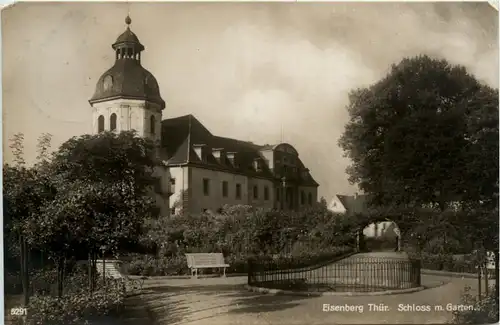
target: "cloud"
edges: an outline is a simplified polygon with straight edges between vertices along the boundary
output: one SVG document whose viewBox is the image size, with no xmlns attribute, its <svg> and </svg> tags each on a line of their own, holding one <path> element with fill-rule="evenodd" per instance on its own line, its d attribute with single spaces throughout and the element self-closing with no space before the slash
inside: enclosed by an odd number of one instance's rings
<svg viewBox="0 0 500 325">
<path fill-rule="evenodd" d="M 367 86 L 384 75 L 392 63 L 396 63 L 404 57 L 425 53 L 466 66 L 478 79 L 498 88 L 498 16 L 486 6 L 456 3 L 133 3 L 131 7 L 133 30 L 146 47 L 142 64 L 158 78 L 162 95 L 167 103 L 163 118 L 193 113 L 215 134 L 264 144 L 279 142 L 284 129 L 284 140 L 293 144 L 320 184 L 320 194 L 328 198 L 337 193 L 352 193 L 355 189 L 348 184 L 344 168 L 349 164 L 336 144 L 347 118 L 347 94 L 350 89 Z M 100 75 L 113 64 L 114 57 L 110 45 L 123 30 L 123 20 L 127 12 L 126 3 L 81 3 L 35 4 L 14 5 L 3 13 L 4 79 L 4 134 L 8 137 L 16 132 L 26 132 L 28 160 L 34 156 L 35 139 L 43 132 L 53 132 L 55 146 L 71 136 L 89 132 L 91 111 L 87 102 Z"/>
</svg>

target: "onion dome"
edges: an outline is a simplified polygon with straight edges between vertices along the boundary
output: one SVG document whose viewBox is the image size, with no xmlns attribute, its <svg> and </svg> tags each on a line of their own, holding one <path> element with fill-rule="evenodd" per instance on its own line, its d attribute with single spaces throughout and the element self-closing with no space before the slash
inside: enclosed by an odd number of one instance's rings
<svg viewBox="0 0 500 325">
<path fill-rule="evenodd" d="M 141 65 L 141 53 L 145 48 L 140 42 L 138 38 L 130 29 L 131 20 L 128 15 L 125 20 L 127 28 L 116 40 L 112 47 L 116 54 L 114 66 L 105 72 L 99 79 L 96 86 L 95 93 L 89 101 L 92 104 L 119 98 L 130 99 L 146 100 L 160 105 L 163 110 L 165 103 L 161 97 L 158 84 L 155 77 Z"/>
</svg>

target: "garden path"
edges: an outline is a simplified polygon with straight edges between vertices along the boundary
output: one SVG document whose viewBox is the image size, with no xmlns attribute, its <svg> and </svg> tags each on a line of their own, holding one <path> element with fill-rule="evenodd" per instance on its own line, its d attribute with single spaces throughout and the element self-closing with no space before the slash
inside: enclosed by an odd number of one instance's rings
<svg viewBox="0 0 500 325">
<path fill-rule="evenodd" d="M 149 307 L 158 324 L 178 325 L 245 324 L 265 325 L 292 324 L 376 324 L 393 323 L 408 324 L 445 323 L 452 318 L 451 312 L 433 310 L 438 305 L 445 307 L 449 304 L 460 304 L 460 291 L 466 286 L 476 288 L 477 282 L 473 279 L 452 278 L 430 275 L 422 275 L 422 284 L 432 288 L 414 293 L 382 296 L 327 296 L 317 297 L 265 295 L 246 291 L 243 287 L 246 282 L 246 277 L 172 280 L 148 280 L 145 285 L 148 291 L 143 296 L 144 301 Z M 363 312 L 323 312 L 323 304 L 340 305 L 363 306 Z M 398 311 L 399 304 L 408 305 L 429 305 L 432 310 L 428 312 L 422 311 Z M 389 307 L 387 311 L 369 311 L 369 304 L 383 304 Z M 450 281 L 446 284 L 439 285 L 442 281 Z"/>
</svg>

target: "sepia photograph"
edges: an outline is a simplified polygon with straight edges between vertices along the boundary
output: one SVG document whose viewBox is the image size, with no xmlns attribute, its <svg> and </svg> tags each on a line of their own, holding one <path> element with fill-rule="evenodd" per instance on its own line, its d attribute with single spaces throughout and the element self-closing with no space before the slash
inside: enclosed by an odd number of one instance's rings
<svg viewBox="0 0 500 325">
<path fill-rule="evenodd" d="M 4 324 L 11 325 L 183 325 L 490 324 L 499 322 L 499 7 L 487 2 L 255 2 L 140 2 L 36 2 L 5 4 L 1 14 L 3 165 L 2 183 Z"/>
</svg>

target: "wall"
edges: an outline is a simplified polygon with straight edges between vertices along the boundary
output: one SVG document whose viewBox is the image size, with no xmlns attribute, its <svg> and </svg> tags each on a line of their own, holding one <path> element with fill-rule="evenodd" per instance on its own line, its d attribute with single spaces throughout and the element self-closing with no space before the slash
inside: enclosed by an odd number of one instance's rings
<svg viewBox="0 0 500 325">
<path fill-rule="evenodd" d="M 317 189 L 316 187 L 304 186 L 299 186 L 298 189 L 298 205 L 299 209 L 310 207 L 312 205 L 313 205 L 318 201 L 317 196 Z M 312 198 L 312 204 L 310 205 L 308 199 L 309 193 L 311 194 Z M 302 191 L 304 194 L 304 201 L 302 201 Z"/>
<path fill-rule="evenodd" d="M 270 208 L 274 208 L 275 204 L 275 186 L 271 180 L 255 178 L 248 178 L 248 186 L 247 190 L 248 196 L 248 204 L 257 207 Z M 254 189 L 255 185 L 258 189 L 258 195 L 257 199 L 254 199 Z M 269 195 L 267 200 L 265 199 L 264 190 L 267 186 Z"/>
<path fill-rule="evenodd" d="M 181 211 L 183 202 L 183 192 L 188 191 L 189 183 L 189 178 L 187 177 L 188 167 L 170 167 L 169 169 L 170 177 L 175 180 L 175 185 L 173 186 L 174 192 L 169 201 L 170 213 L 171 214 L 179 213 Z"/>
<path fill-rule="evenodd" d="M 195 214 L 203 212 L 206 209 L 216 212 L 220 208 L 225 205 L 230 205 L 249 204 L 248 199 L 248 177 L 241 175 L 233 174 L 225 172 L 193 167 L 186 167 L 190 169 L 190 179 L 189 183 L 190 189 L 190 193 L 189 212 Z M 208 195 L 205 195 L 203 189 L 203 179 L 205 178 L 209 179 L 210 187 Z M 228 196 L 223 198 L 222 191 L 222 181 L 228 181 Z M 236 199 L 236 185 L 237 183 L 241 184 L 241 199 Z"/>
<path fill-rule="evenodd" d="M 331 211 L 335 213 L 346 213 L 346 209 L 345 208 L 336 195 L 334 197 L 330 203 L 329 202 L 328 209 Z"/>
<path fill-rule="evenodd" d="M 159 141 L 161 136 L 161 122 L 162 114 L 159 106 L 152 103 L 147 103 L 142 100 L 119 99 L 115 100 L 93 104 L 92 130 L 94 134 L 98 134 L 98 116 L 103 115 L 105 119 L 105 130 L 110 131 L 110 117 L 114 112 L 117 116 L 117 132 L 129 130 L 136 130 L 140 136 L 145 136 L 150 137 L 155 141 Z M 154 114 L 156 121 L 155 133 L 153 136 L 150 132 L 150 116 Z"/>
</svg>

